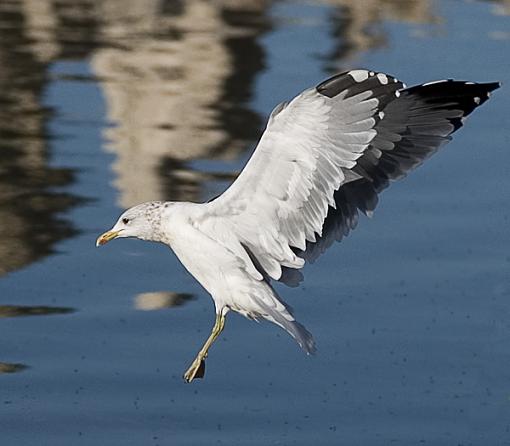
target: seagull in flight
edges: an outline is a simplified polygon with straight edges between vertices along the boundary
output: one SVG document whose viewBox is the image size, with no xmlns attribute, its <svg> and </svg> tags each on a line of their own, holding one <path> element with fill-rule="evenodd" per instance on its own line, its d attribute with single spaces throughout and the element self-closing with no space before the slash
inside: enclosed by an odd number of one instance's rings
<svg viewBox="0 0 510 446">
<path fill-rule="evenodd" d="M 450 135 L 461 127 L 469 114 L 488 99 L 500 83 L 479 83 L 451 80 L 440 80 L 407 88 L 402 82 L 387 74 L 360 69 L 339 74 L 303 92 L 290 101 L 279 104 L 271 113 L 267 126 L 252 156 L 235 181 L 218 197 L 206 203 L 153 201 L 134 206 L 123 213 L 111 229 L 98 237 L 96 245 L 102 245 L 115 238 L 134 237 L 139 239 L 164 243 L 172 249 L 184 266 L 210 294 L 215 304 L 216 318 L 210 335 L 183 376 L 187 382 L 204 376 L 206 359 L 210 347 L 223 330 L 227 313 L 233 310 L 252 320 L 265 319 L 286 330 L 309 355 L 315 351 L 313 336 L 295 319 L 290 307 L 277 295 L 271 281 L 278 281 L 296 287 L 303 277 L 300 271 L 307 262 L 313 262 L 330 246 L 355 228 L 360 213 L 370 216 L 377 205 L 378 194 L 392 182 L 405 176 L 451 139 Z"/>
</svg>

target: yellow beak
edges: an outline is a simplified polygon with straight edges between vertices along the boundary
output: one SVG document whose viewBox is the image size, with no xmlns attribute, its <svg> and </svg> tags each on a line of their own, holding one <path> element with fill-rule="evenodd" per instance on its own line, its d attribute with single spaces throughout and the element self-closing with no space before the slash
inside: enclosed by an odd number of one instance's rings
<svg viewBox="0 0 510 446">
<path fill-rule="evenodd" d="M 120 230 L 118 231 L 108 231 L 99 236 L 96 241 L 96 246 L 98 246 L 103 245 L 117 237 L 121 231 Z"/>
</svg>

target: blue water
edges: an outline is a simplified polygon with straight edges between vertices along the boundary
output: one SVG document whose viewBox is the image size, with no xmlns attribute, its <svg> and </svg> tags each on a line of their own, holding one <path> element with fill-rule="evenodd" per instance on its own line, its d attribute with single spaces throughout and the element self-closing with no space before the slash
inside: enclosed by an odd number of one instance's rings
<svg viewBox="0 0 510 446">
<path fill-rule="evenodd" d="M 510 62 L 510 10 L 507 2 L 461 1 L 313 2 L 216 2 L 45 1 L 36 3 L 16 0 L 0 5 L 1 102 L 0 121 L 0 317 L 0 442 L 7 445 L 370 445 L 510 445 L 510 151 Z M 302 287 L 277 289 L 315 337 L 319 353 L 307 358 L 290 337 L 271 324 L 255 324 L 230 313 L 224 333 L 211 351 L 204 380 L 185 385 L 181 376 L 210 330 L 214 316 L 212 301 L 165 246 L 126 239 L 96 250 L 95 236 L 111 226 L 123 208 L 139 199 L 207 199 L 222 191 L 248 158 L 273 106 L 335 72 L 359 66 L 387 72 L 410 84 L 449 77 L 477 81 L 503 81 L 503 87 L 455 133 L 453 141 L 413 174 L 385 191 L 373 219 L 362 218 L 357 229 L 307 269 Z"/>
</svg>

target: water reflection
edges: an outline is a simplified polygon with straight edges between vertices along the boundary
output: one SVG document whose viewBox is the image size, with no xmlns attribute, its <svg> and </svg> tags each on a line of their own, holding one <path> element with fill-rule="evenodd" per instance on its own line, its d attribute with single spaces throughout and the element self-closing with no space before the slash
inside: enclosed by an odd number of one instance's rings
<svg viewBox="0 0 510 446">
<path fill-rule="evenodd" d="M 406 0 L 330 0 L 326 2 L 334 7 L 329 19 L 333 37 L 333 50 L 325 57 L 330 71 L 342 71 L 346 68 L 351 68 L 357 65 L 357 60 L 363 52 L 387 46 L 390 42 L 387 32 L 382 25 L 388 19 L 405 23 L 426 24 L 439 23 L 440 19 L 435 10 L 431 1 L 427 0 L 410 1 Z"/>
<path fill-rule="evenodd" d="M 432 0 L 318 0 L 322 3 L 326 3 L 334 7 L 329 19 L 333 37 L 333 49 L 325 58 L 329 71 L 334 72 L 357 66 L 357 60 L 364 51 L 387 47 L 389 43 L 389 37 L 383 26 L 384 22 L 391 21 L 422 25 L 441 24 L 443 20 L 438 9 L 438 3 Z M 510 0 L 483 0 L 494 4 L 492 11 L 494 15 L 510 15 Z M 494 33 L 493 38 L 508 38 L 508 33 L 502 31 Z M 429 27 L 426 32 L 434 32 Z"/>
<path fill-rule="evenodd" d="M 510 0 L 481 0 L 494 4 L 492 10 L 493 14 L 498 15 L 510 15 Z"/>
<path fill-rule="evenodd" d="M 61 188 L 73 183 L 73 172 L 68 169 L 51 167 L 48 143 L 50 137 L 47 127 L 53 113 L 43 105 L 43 94 L 48 81 L 47 75 L 48 63 L 37 47 L 32 46 L 31 22 L 27 20 L 25 2 L 1 2 L 0 7 L 0 213 L 0 275 L 20 268 L 52 253 L 57 242 L 77 233 L 71 222 L 61 217 L 62 213 L 78 202 L 77 197 L 61 192 L 55 192 L 56 187 Z"/>
<path fill-rule="evenodd" d="M 149 2 L 150 7 L 142 7 L 139 1 L 110 2 L 102 14 L 101 32 L 107 39 L 122 43 L 116 47 L 105 47 L 97 50 L 92 57 L 92 66 L 96 75 L 100 78 L 107 103 L 108 118 L 116 124 L 106 131 L 107 149 L 118 155 L 113 167 L 116 177 L 115 184 L 119 191 L 119 203 L 123 208 L 152 199 L 202 200 L 202 186 L 207 181 L 222 181 L 224 177 L 205 174 L 192 168 L 187 162 L 196 159 L 232 159 L 238 157 L 250 141 L 260 134 L 262 120 L 246 106 L 254 87 L 254 79 L 263 67 L 263 52 L 256 40 L 269 28 L 267 1 L 230 1 L 208 2 L 194 0 L 175 4 L 171 9 L 167 3 L 159 1 Z"/>
<path fill-rule="evenodd" d="M 64 314 L 72 313 L 76 311 L 75 309 L 68 307 L 37 306 L 28 306 L 6 305 L 0 305 L 0 318 L 14 317 L 27 316 L 39 316 L 43 315 Z"/>
<path fill-rule="evenodd" d="M 8 305 L 0 305 L 0 318 L 20 317 L 29 316 L 40 316 L 60 314 L 67 314 L 75 312 L 75 309 L 68 307 L 40 306 L 30 306 Z M 0 374 L 7 374 L 20 372 L 28 368 L 27 364 L 0 362 Z"/>
<path fill-rule="evenodd" d="M 135 308 L 139 310 L 149 311 L 182 306 L 182 305 L 196 298 L 192 294 L 186 293 L 180 293 L 169 291 L 160 291 L 156 292 L 148 292 L 139 294 L 135 297 L 134 304 Z"/>
<path fill-rule="evenodd" d="M 7 374 L 20 372 L 27 369 L 28 367 L 29 366 L 19 363 L 10 363 L 0 362 L 0 374 Z"/>
</svg>

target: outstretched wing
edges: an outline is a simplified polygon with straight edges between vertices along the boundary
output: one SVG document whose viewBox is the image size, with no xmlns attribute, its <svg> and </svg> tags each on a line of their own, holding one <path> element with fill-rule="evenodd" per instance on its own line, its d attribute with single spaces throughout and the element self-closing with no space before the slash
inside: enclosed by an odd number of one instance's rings
<svg viewBox="0 0 510 446">
<path fill-rule="evenodd" d="M 196 223 L 198 228 L 219 238 L 250 265 L 249 271 L 260 279 L 265 275 L 277 280 L 282 277 L 282 267 L 297 269 L 302 267 L 308 250 L 310 260 L 356 225 L 358 211 L 369 212 L 375 208 L 378 193 L 392 180 L 398 179 L 417 166 L 449 140 L 449 135 L 461 126 L 464 117 L 489 97 L 489 92 L 498 87 L 498 83 L 478 84 L 448 80 L 426 84 L 406 89 L 402 83 L 389 75 L 361 70 L 354 70 L 334 77 L 311 89 L 306 90 L 288 103 L 279 105 L 271 114 L 268 125 L 253 155 L 235 182 L 220 197 L 205 205 L 203 215 Z"/>
<path fill-rule="evenodd" d="M 375 128 L 378 134 L 371 145 L 371 149 L 390 142 L 386 147 L 381 147 L 381 157 L 362 156 L 359 160 L 355 169 L 362 177 L 343 185 L 335 193 L 335 207 L 329 209 L 328 215 L 324 223 L 322 236 L 314 242 L 307 242 L 306 251 L 299 251 L 298 255 L 308 261 L 313 262 L 335 242 L 339 241 L 357 226 L 359 214 L 371 215 L 378 203 L 378 195 L 394 181 L 404 177 L 431 156 L 445 143 L 451 139 L 451 134 L 462 126 L 466 116 L 490 97 L 490 92 L 499 87 L 499 83 L 477 84 L 459 81 L 443 80 L 404 89 L 399 92 L 399 98 L 389 103 L 384 110 L 385 118 L 378 123 Z M 439 129 L 444 125 L 447 136 L 441 136 Z"/>
</svg>

